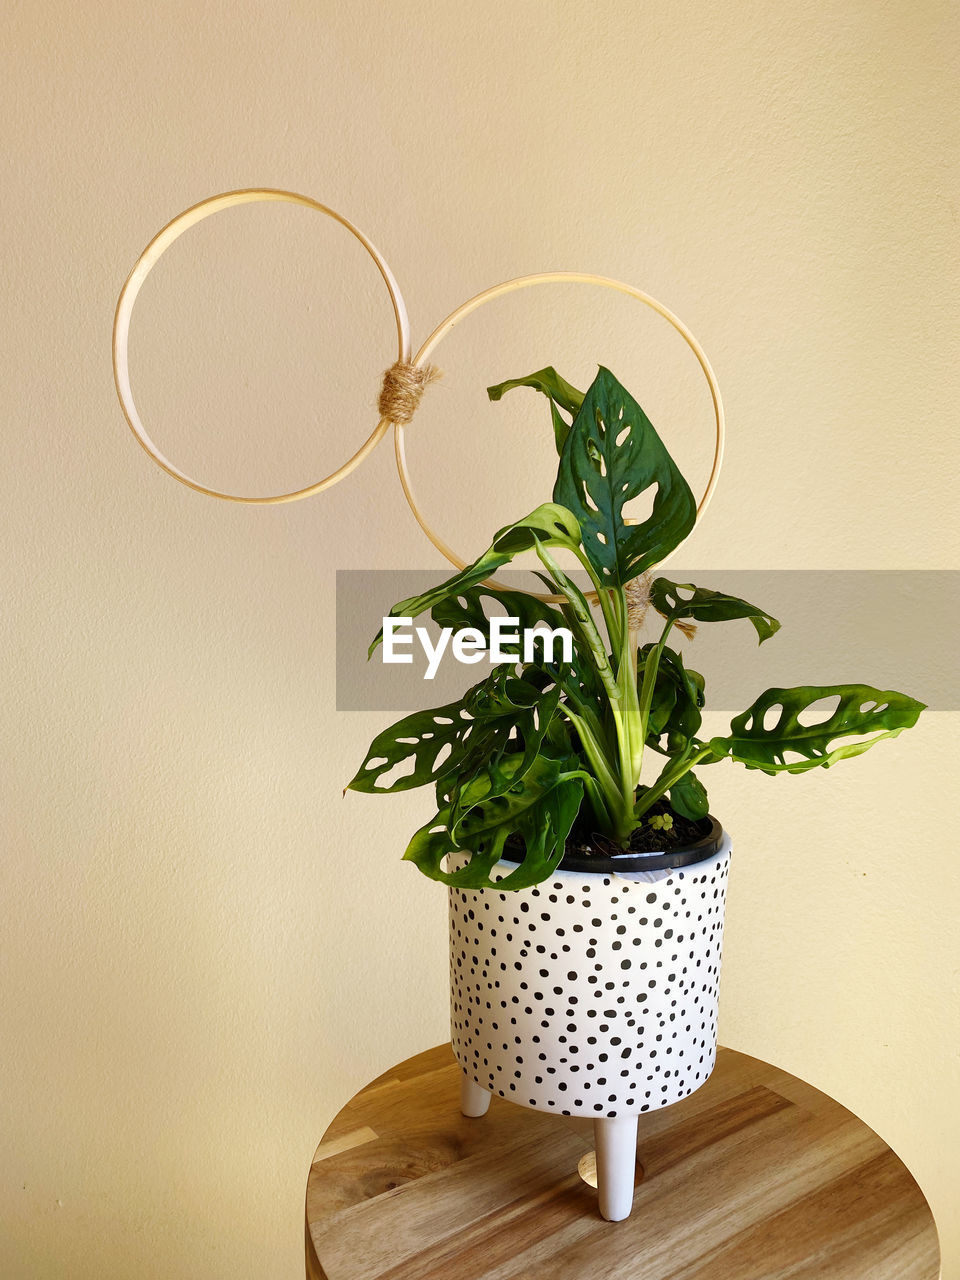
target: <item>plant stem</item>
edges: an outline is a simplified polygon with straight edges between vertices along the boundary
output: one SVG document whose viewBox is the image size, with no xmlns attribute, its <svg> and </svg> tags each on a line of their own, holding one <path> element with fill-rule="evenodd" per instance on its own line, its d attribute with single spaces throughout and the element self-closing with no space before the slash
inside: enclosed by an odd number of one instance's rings
<svg viewBox="0 0 960 1280">
<path fill-rule="evenodd" d="M 605 802 L 605 814 L 597 816 L 604 816 L 609 824 L 611 835 L 619 824 L 618 819 L 622 822 L 622 800 L 618 776 L 611 766 L 600 742 L 584 718 L 571 710 L 566 704 L 560 703 L 558 709 L 568 719 L 575 729 L 583 746 L 584 753 L 596 778 L 596 782 Z M 632 796 L 630 808 L 632 815 Z"/>
<path fill-rule="evenodd" d="M 605 832 L 611 831 L 614 825 L 614 820 L 610 812 L 604 794 L 595 777 L 584 773 L 583 779 L 585 792 L 600 827 Z"/>
<path fill-rule="evenodd" d="M 619 633 L 619 624 L 615 612 L 615 589 L 605 587 L 589 559 L 581 548 L 576 548 L 576 554 L 589 576 L 599 601 L 612 651 L 615 636 Z"/>
<path fill-rule="evenodd" d="M 637 766 L 638 778 L 641 765 L 648 721 L 654 693 L 660 660 L 673 624 L 673 619 L 667 619 L 657 645 L 649 652 L 645 665 L 639 699 L 639 717 L 641 728 L 641 738 Z"/>
<path fill-rule="evenodd" d="M 689 748 L 669 767 L 661 775 L 653 785 L 645 791 L 636 803 L 636 816 L 641 816 L 681 778 L 695 766 L 713 753 L 709 745 L 704 744 L 691 755 Z"/>
<path fill-rule="evenodd" d="M 536 546 L 537 554 L 561 592 L 567 597 L 605 689 L 611 701 L 619 701 L 620 692 L 608 660 L 605 647 L 591 615 L 589 606 L 579 589 L 559 566 L 542 543 L 538 542 Z"/>
<path fill-rule="evenodd" d="M 621 626 L 617 648 L 617 676 L 621 694 L 621 704 L 624 726 L 623 752 L 621 765 L 625 781 L 631 792 L 635 793 L 640 777 L 646 722 L 639 699 L 637 683 L 637 633 L 630 627 L 629 607 L 624 588 L 619 588 L 619 614 Z"/>
</svg>

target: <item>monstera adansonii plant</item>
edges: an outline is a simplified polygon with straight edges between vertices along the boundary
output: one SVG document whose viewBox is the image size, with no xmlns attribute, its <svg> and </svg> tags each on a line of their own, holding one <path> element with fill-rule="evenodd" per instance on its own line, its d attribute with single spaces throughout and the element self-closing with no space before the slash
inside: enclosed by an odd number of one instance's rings
<svg viewBox="0 0 960 1280">
<path fill-rule="evenodd" d="M 693 494 L 645 413 L 609 370 L 602 367 L 584 395 L 549 368 L 487 389 L 493 401 L 515 387 L 533 388 L 548 398 L 559 461 L 553 499 L 496 533 L 488 549 L 466 568 L 431 590 L 392 606 L 391 617 L 417 617 L 427 611 L 440 626 L 476 628 L 489 638 L 488 607 L 494 601 L 524 629 L 566 627 L 574 638 L 569 662 L 543 647 L 542 660 L 503 662 L 455 703 L 408 715 L 376 736 L 349 787 L 360 792 L 398 791 L 430 784 L 435 787 L 437 812 L 412 838 L 404 856 L 433 879 L 465 888 L 492 887 L 490 872 L 508 849 L 516 868 L 495 883 L 498 890 L 525 888 L 547 879 L 559 863 L 574 824 L 624 850 L 645 822 L 668 827 L 675 816 L 698 821 L 709 812 L 701 768 L 725 759 L 768 774 L 805 772 L 858 754 L 915 724 L 924 704 L 898 692 L 854 684 L 767 689 L 719 736 L 700 738 L 705 681 L 669 642 L 676 633 L 689 636 L 697 624 L 748 618 L 762 644 L 781 625 L 761 608 L 725 593 L 652 576 L 651 571 L 690 533 L 697 515 Z M 490 576 L 530 549 L 543 565 L 539 575 L 559 604 L 488 584 Z M 556 560 L 558 548 L 573 554 L 593 585 L 583 592 Z M 664 620 L 658 641 L 639 645 L 639 629 L 650 607 Z M 651 514 L 637 523 L 624 518 L 625 505 L 653 489 Z M 647 783 L 640 782 L 646 758 L 657 765 Z M 445 870 L 444 857 L 460 853 L 456 870 Z"/>
</svg>

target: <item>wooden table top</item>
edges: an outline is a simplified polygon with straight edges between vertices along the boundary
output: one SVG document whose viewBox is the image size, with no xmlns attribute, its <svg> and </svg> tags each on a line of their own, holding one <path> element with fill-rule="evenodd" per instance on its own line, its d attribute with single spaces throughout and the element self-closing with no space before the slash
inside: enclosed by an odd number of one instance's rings
<svg viewBox="0 0 960 1280">
<path fill-rule="evenodd" d="M 939 1244 L 930 1208 L 906 1167 L 872 1130 L 832 1099 L 782 1070 L 732 1050 L 720 1049 L 714 1074 L 695 1094 L 671 1107 L 640 1117 L 638 1180 L 632 1216 L 617 1224 L 599 1217 L 596 1192 L 581 1179 L 577 1165 L 593 1148 L 592 1121 L 529 1110 L 493 1096 L 487 1116 L 468 1120 L 459 1113 L 460 1071 L 447 1044 L 401 1063 L 362 1090 L 335 1118 L 316 1151 L 306 1190 L 307 1280 L 869 1280 L 938 1280 Z"/>
</svg>

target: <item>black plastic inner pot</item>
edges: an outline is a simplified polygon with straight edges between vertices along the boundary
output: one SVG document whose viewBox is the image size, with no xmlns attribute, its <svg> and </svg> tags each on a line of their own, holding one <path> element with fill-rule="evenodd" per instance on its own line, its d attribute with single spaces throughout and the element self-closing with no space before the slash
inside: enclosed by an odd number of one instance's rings
<svg viewBox="0 0 960 1280">
<path fill-rule="evenodd" d="M 680 868 L 696 864 L 715 855 L 720 848 L 723 838 L 723 830 L 719 822 L 710 814 L 703 821 L 709 823 L 709 829 L 702 837 L 693 843 L 670 850 L 645 853 L 626 852 L 613 855 L 566 853 L 559 864 L 557 870 L 581 873 L 628 873 Z M 500 859 L 504 862 L 518 865 L 518 860 L 504 853 Z"/>
</svg>

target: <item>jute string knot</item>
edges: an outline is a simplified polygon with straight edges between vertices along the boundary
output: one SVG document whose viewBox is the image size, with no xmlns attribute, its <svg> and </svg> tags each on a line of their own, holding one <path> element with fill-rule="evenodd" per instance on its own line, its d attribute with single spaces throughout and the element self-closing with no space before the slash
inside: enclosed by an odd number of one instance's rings
<svg viewBox="0 0 960 1280">
<path fill-rule="evenodd" d="M 405 427 L 410 423 L 420 403 L 425 388 L 443 375 L 435 365 L 418 366 L 410 362 L 398 360 L 384 373 L 382 387 L 378 402 L 380 418 Z"/>
<path fill-rule="evenodd" d="M 634 631 L 639 631 L 643 624 L 650 602 L 650 592 L 652 581 L 652 576 L 648 571 L 633 579 L 625 585 L 625 593 L 627 601 L 627 616 L 629 628 Z"/>
<path fill-rule="evenodd" d="M 626 584 L 625 588 L 628 624 L 632 631 L 638 631 L 642 628 L 651 600 L 652 574 L 648 571 Z M 697 627 L 692 621 L 677 619 L 674 625 L 686 638 L 692 641 L 696 635 Z"/>
</svg>

